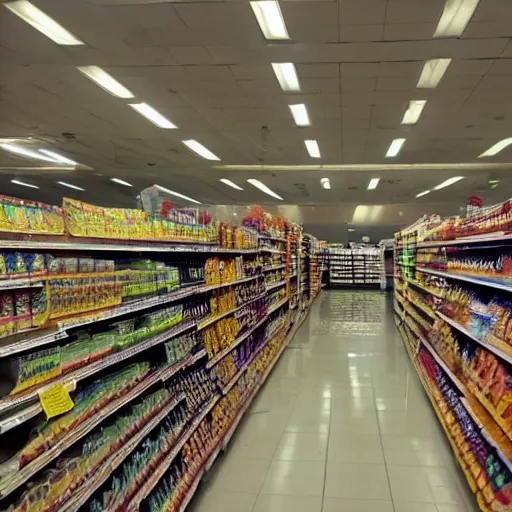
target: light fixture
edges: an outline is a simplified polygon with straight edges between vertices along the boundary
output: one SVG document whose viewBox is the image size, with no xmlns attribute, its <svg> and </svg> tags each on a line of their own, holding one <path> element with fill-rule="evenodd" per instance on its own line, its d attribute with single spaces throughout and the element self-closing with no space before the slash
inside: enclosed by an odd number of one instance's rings
<svg viewBox="0 0 512 512">
<path fill-rule="evenodd" d="M 357 231 L 353 228 L 348 228 L 348 231 L 350 232 L 354 232 Z"/>
<path fill-rule="evenodd" d="M 478 6 L 480 0 L 446 0 L 443 12 L 437 26 L 433 36 L 434 38 L 453 37 L 458 37 L 462 35 Z"/>
<path fill-rule="evenodd" d="M 258 0 L 256 1 L 251 1 L 250 4 L 264 37 L 269 40 L 283 40 L 290 39 L 279 4 L 276 0 Z"/>
<path fill-rule="evenodd" d="M 330 181 L 329 178 L 321 178 L 320 182 L 323 189 L 331 189 Z"/>
<path fill-rule="evenodd" d="M 406 140 L 405 138 L 399 138 L 393 140 L 387 152 L 386 157 L 388 158 L 397 156 Z"/>
<path fill-rule="evenodd" d="M 85 191 L 85 189 L 69 183 L 61 181 L 57 181 L 57 183 L 63 186 L 68 188 L 77 190 L 81 191 Z"/>
<path fill-rule="evenodd" d="M 116 178 L 111 178 L 111 181 L 128 187 L 133 187 L 133 185 L 123 180 Z"/>
<path fill-rule="evenodd" d="M 432 191 L 428 190 L 425 190 L 427 191 L 424 191 L 420 193 L 415 196 L 417 198 L 424 196 L 430 193 Z"/>
<path fill-rule="evenodd" d="M 479 156 L 479 158 L 493 156 L 500 152 L 510 145 L 512 145 L 512 137 L 509 138 L 501 140 Z"/>
<path fill-rule="evenodd" d="M 54 158 L 50 157 L 33 150 L 22 147 L 14 144 L 4 143 L 0 143 L 0 147 L 10 152 L 18 155 L 49 162 L 56 163 L 59 161 Z"/>
<path fill-rule="evenodd" d="M 296 69 L 293 63 L 272 63 L 272 66 L 277 79 L 283 91 L 287 92 L 292 91 L 300 92 L 300 85 Z"/>
<path fill-rule="evenodd" d="M 459 177 L 453 177 L 449 179 L 446 180 L 440 184 L 435 187 L 434 186 L 434 190 L 439 190 L 449 186 L 465 178 L 461 176 L 457 176 Z"/>
<path fill-rule="evenodd" d="M 208 160 L 212 160 L 219 161 L 219 158 L 200 143 L 195 140 L 191 139 L 182 141 L 187 147 L 203 158 Z"/>
<path fill-rule="evenodd" d="M 244 189 L 237 185 L 235 183 L 228 179 L 223 178 L 219 180 L 221 181 L 221 182 L 237 190 L 242 190 Z"/>
<path fill-rule="evenodd" d="M 262 182 L 256 179 L 248 179 L 247 181 L 252 185 L 259 189 L 265 193 L 277 199 L 282 200 L 283 200 L 283 198 L 274 192 Z"/>
<path fill-rule="evenodd" d="M 417 88 L 436 88 L 439 84 L 452 60 L 451 58 L 441 58 L 435 59 L 427 60 L 424 65 L 419 79 L 417 84 Z"/>
<path fill-rule="evenodd" d="M 308 126 L 311 124 L 309 118 L 307 110 L 305 104 L 294 104 L 289 106 L 295 122 L 299 126 Z"/>
<path fill-rule="evenodd" d="M 315 158 L 320 158 L 321 156 L 318 144 L 316 140 L 305 140 L 304 142 L 310 157 Z"/>
<path fill-rule="evenodd" d="M 171 122 L 156 110 L 152 107 L 146 103 L 139 103 L 137 104 L 129 104 L 130 108 L 131 107 L 154 124 L 159 127 L 165 129 L 176 129 L 177 127 Z"/>
<path fill-rule="evenodd" d="M 54 20 L 27 0 L 17 0 L 4 4 L 9 10 L 56 43 L 60 45 L 67 45 L 72 46 L 86 44 L 80 40 Z"/>
<path fill-rule="evenodd" d="M 60 154 L 50 150 L 43 149 L 39 149 L 39 153 L 40 152 L 47 156 L 51 158 L 55 161 L 71 165 L 79 165 L 74 161 Z"/>
<path fill-rule="evenodd" d="M 379 183 L 380 179 L 381 178 L 374 178 L 372 179 L 371 179 L 367 188 L 368 190 L 372 190 L 376 189 Z"/>
<path fill-rule="evenodd" d="M 14 179 L 10 181 L 12 182 L 11 183 L 35 189 L 39 189 L 39 187 L 35 185 L 27 183 Z"/>
<path fill-rule="evenodd" d="M 416 124 L 418 121 L 421 114 L 426 103 L 426 100 L 411 100 L 409 103 L 409 107 L 404 114 L 403 119 L 401 124 L 408 125 Z"/>
<path fill-rule="evenodd" d="M 98 66 L 90 65 L 92 66 L 85 66 L 77 67 L 78 70 L 105 90 L 114 96 L 125 99 L 134 98 L 133 93 L 116 80 L 108 73 Z"/>
<path fill-rule="evenodd" d="M 197 204 L 202 204 L 202 203 L 194 199 L 187 196 L 158 185 L 154 185 L 155 187 L 161 191 L 169 194 L 186 200 Z"/>
</svg>

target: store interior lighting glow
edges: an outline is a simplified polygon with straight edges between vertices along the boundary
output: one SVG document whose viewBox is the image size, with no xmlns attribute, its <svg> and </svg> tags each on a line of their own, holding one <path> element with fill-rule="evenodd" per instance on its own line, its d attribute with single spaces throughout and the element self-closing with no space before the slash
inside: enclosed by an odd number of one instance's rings
<svg viewBox="0 0 512 512">
<path fill-rule="evenodd" d="M 39 187 L 35 185 L 27 183 L 14 179 L 10 181 L 12 182 L 11 183 L 26 187 L 35 189 L 39 189 Z"/>
<path fill-rule="evenodd" d="M 226 185 L 238 190 L 242 191 L 244 189 L 242 188 L 230 180 L 228 179 L 223 178 L 219 180 Z"/>
<path fill-rule="evenodd" d="M 320 182 L 323 189 L 331 189 L 330 181 L 329 178 L 321 178 Z"/>
<path fill-rule="evenodd" d="M 350 232 L 354 232 L 357 231 L 353 228 L 348 228 L 348 231 Z"/>
<path fill-rule="evenodd" d="M 428 190 L 425 190 L 427 191 L 424 191 L 420 193 L 415 196 L 417 198 L 424 196 L 430 193 L 432 191 Z"/>
<path fill-rule="evenodd" d="M 446 0 L 443 12 L 437 26 L 433 36 L 434 38 L 455 37 L 459 37 L 463 34 L 475 11 L 479 4 L 479 0 Z"/>
<path fill-rule="evenodd" d="M 411 125 L 417 123 L 426 103 L 426 100 L 411 100 L 409 103 L 409 107 L 406 111 L 401 124 L 406 125 Z"/>
<path fill-rule="evenodd" d="M 251 1 L 250 4 L 264 37 L 268 40 L 285 40 L 290 39 L 279 4 L 276 0 L 258 0 L 256 1 Z"/>
<path fill-rule="evenodd" d="M 4 3 L 5 7 L 50 39 L 59 45 L 74 46 L 86 44 L 79 39 L 34 5 L 26 0 L 17 0 L 10 2 Z"/>
<path fill-rule="evenodd" d="M 295 122 L 297 126 L 309 126 L 310 122 L 308 112 L 305 104 L 295 104 L 293 105 L 289 105 L 292 114 Z"/>
<path fill-rule="evenodd" d="M 191 139 L 182 141 L 187 147 L 197 154 L 203 158 L 208 160 L 219 161 L 220 159 L 214 154 L 204 146 L 196 140 Z"/>
<path fill-rule="evenodd" d="M 512 145 L 512 137 L 508 138 L 500 141 L 494 145 L 486 151 L 479 156 L 479 158 L 493 156 L 505 149 L 507 147 L 511 145 Z"/>
<path fill-rule="evenodd" d="M 116 97 L 125 99 L 134 98 L 133 93 L 125 87 L 100 67 L 91 65 L 92 66 L 84 66 L 76 68 L 87 77 L 112 95 Z"/>
<path fill-rule="evenodd" d="M 78 165 L 77 162 L 70 159 L 60 154 L 50 150 L 44 149 L 39 149 L 39 153 L 40 152 L 49 157 L 54 159 L 54 161 L 55 161 L 71 165 Z"/>
<path fill-rule="evenodd" d="M 381 178 L 374 178 L 370 180 L 370 181 L 367 188 L 368 190 L 372 190 L 376 189 L 379 183 L 380 179 Z"/>
<path fill-rule="evenodd" d="M 116 178 L 111 178 L 111 181 L 128 187 L 133 187 L 133 185 L 123 180 Z"/>
<path fill-rule="evenodd" d="M 321 156 L 318 144 L 316 140 L 305 140 L 304 142 L 310 157 L 315 158 L 320 158 Z"/>
<path fill-rule="evenodd" d="M 280 200 L 283 200 L 283 198 L 273 191 L 263 183 L 260 181 L 256 179 L 248 179 L 247 181 L 252 185 L 259 189 L 270 196 Z"/>
<path fill-rule="evenodd" d="M 136 104 L 129 104 L 130 108 L 131 107 L 158 127 L 165 129 L 175 129 L 178 127 L 175 125 L 156 110 L 152 107 L 146 103 L 140 103 Z"/>
<path fill-rule="evenodd" d="M 417 84 L 417 88 L 436 88 L 439 84 L 450 64 L 452 60 L 451 58 L 442 58 L 436 59 L 427 60 L 424 65 L 419 79 Z"/>
<path fill-rule="evenodd" d="M 186 200 L 197 204 L 202 204 L 202 203 L 194 199 L 187 196 L 158 185 L 155 184 L 154 186 L 161 191 L 169 194 Z"/>
<path fill-rule="evenodd" d="M 434 190 L 439 190 L 445 188 L 454 184 L 463 179 L 465 178 L 461 176 L 457 176 L 459 177 L 453 177 L 449 179 L 446 180 L 440 184 L 435 187 Z"/>
<path fill-rule="evenodd" d="M 300 85 L 298 77 L 294 63 L 272 63 L 272 66 L 277 79 L 283 91 L 287 92 L 291 91 L 300 92 Z"/>
<path fill-rule="evenodd" d="M 393 140 L 387 152 L 386 157 L 388 158 L 397 156 L 401 150 L 402 147 L 406 140 L 405 138 L 399 138 Z"/>
<path fill-rule="evenodd" d="M 69 183 L 61 181 L 57 181 L 57 183 L 65 187 L 72 189 L 81 191 L 85 191 L 85 189 Z"/>
<path fill-rule="evenodd" d="M 5 150 L 14 154 L 44 161 L 49 162 L 56 163 L 60 163 L 59 161 L 52 157 L 47 156 L 36 151 L 19 146 L 14 144 L 4 143 L 0 143 L 0 147 Z"/>
</svg>

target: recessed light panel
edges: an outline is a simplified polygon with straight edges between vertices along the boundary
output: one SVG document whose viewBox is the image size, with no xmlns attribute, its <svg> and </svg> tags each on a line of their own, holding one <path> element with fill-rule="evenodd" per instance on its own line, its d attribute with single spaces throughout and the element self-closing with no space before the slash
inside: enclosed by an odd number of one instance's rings
<svg viewBox="0 0 512 512">
<path fill-rule="evenodd" d="M 27 183 L 14 179 L 10 181 L 12 182 L 11 183 L 26 187 L 35 189 L 39 189 L 39 187 L 35 185 Z"/>
<path fill-rule="evenodd" d="M 305 104 L 295 104 L 293 105 L 289 105 L 292 114 L 295 122 L 297 126 L 309 126 L 310 124 L 309 116 Z"/>
<path fill-rule="evenodd" d="M 81 191 L 85 191 L 85 189 L 69 183 L 61 181 L 57 181 L 57 183 L 65 187 L 72 189 Z"/>
<path fill-rule="evenodd" d="M 375 178 L 371 179 L 367 188 L 368 190 L 372 190 L 376 189 L 380 180 L 380 178 Z"/>
<path fill-rule="evenodd" d="M 486 151 L 479 156 L 479 158 L 493 156 L 497 154 L 503 150 L 510 145 L 512 145 L 512 137 L 502 140 L 494 145 Z"/>
<path fill-rule="evenodd" d="M 411 125 L 417 123 L 421 114 L 426 103 L 426 100 L 413 100 L 409 102 L 409 107 L 405 113 L 401 124 L 406 125 Z"/>
<path fill-rule="evenodd" d="M 54 20 L 27 0 L 17 0 L 10 2 L 4 3 L 4 6 L 44 35 L 60 45 L 67 45 L 72 46 L 86 44 L 80 40 Z"/>
<path fill-rule="evenodd" d="M 219 161 L 220 159 L 203 145 L 195 140 L 191 139 L 182 141 L 187 147 L 203 158 L 209 160 Z"/>
<path fill-rule="evenodd" d="M 155 187 L 161 191 L 169 194 L 186 200 L 197 204 L 202 204 L 202 203 L 194 199 L 187 196 L 158 185 L 154 185 Z"/>
<path fill-rule="evenodd" d="M 133 187 L 133 185 L 123 180 L 116 178 L 111 178 L 111 181 L 122 185 L 125 186 L 129 187 Z"/>
<path fill-rule="evenodd" d="M 41 153 L 15 144 L 5 143 L 0 143 L 0 147 L 5 150 L 14 154 L 26 157 L 44 161 L 54 163 L 60 163 L 59 161 L 52 157 L 45 155 Z"/>
<path fill-rule="evenodd" d="M 449 179 L 446 180 L 434 188 L 434 190 L 439 190 L 445 188 L 454 184 L 463 179 L 465 178 L 463 177 L 459 176 L 457 177 L 453 177 Z"/>
<path fill-rule="evenodd" d="M 273 191 L 263 183 L 260 181 L 256 179 L 248 179 L 247 181 L 251 184 L 265 193 L 270 196 L 280 200 L 283 200 L 283 198 Z"/>
<path fill-rule="evenodd" d="M 272 66 L 277 79 L 283 91 L 288 92 L 293 91 L 300 92 L 300 85 L 296 69 L 293 63 L 272 63 Z"/>
<path fill-rule="evenodd" d="M 387 158 L 394 157 L 396 157 L 399 153 L 402 147 L 406 140 L 405 138 L 400 138 L 398 139 L 394 139 L 390 146 L 386 155 Z"/>
<path fill-rule="evenodd" d="M 330 181 L 329 178 L 321 178 L 320 182 L 323 189 L 331 189 Z"/>
<path fill-rule="evenodd" d="M 176 129 L 177 127 L 170 121 L 152 107 L 146 103 L 140 103 L 138 104 L 129 104 L 130 108 L 131 107 L 158 127 L 165 129 Z"/>
<path fill-rule="evenodd" d="M 315 158 L 320 158 L 321 156 L 318 144 L 316 140 L 305 140 L 304 142 L 310 157 Z"/>
<path fill-rule="evenodd" d="M 415 196 L 417 198 L 424 196 L 430 193 L 432 191 L 428 190 L 425 190 L 427 191 L 424 191 L 420 193 Z"/>
<path fill-rule="evenodd" d="M 221 182 L 237 190 L 243 191 L 242 190 L 244 189 L 242 188 L 230 180 L 228 179 L 222 178 L 224 179 L 220 179 Z"/>
<path fill-rule="evenodd" d="M 427 60 L 424 65 L 416 88 L 436 88 L 439 84 L 452 60 L 451 58 L 443 58 L 439 59 L 435 59 Z"/>
<path fill-rule="evenodd" d="M 475 11 L 479 4 L 479 0 L 446 0 L 444 9 L 433 36 L 435 38 L 458 37 L 462 36 Z"/>
<path fill-rule="evenodd" d="M 134 94 L 101 68 L 97 66 L 84 66 L 76 68 L 88 78 L 114 96 L 125 99 L 133 98 Z"/>
<path fill-rule="evenodd" d="M 65 164 L 74 165 L 79 165 L 74 161 L 60 154 L 50 150 L 45 149 L 41 149 L 38 151 L 49 157 L 54 159 L 54 161 L 60 162 Z"/>
<path fill-rule="evenodd" d="M 281 10 L 278 2 L 274 0 L 261 0 L 257 1 L 251 1 L 250 4 L 264 37 L 268 40 L 285 40 L 290 39 Z"/>
</svg>

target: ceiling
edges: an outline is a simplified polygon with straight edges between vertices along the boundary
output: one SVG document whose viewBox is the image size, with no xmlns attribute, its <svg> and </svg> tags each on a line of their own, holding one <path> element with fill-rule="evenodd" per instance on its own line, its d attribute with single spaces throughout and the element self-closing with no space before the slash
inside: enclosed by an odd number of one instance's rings
<svg viewBox="0 0 512 512">
<path fill-rule="evenodd" d="M 264 39 L 247 0 L 218 1 L 112 0 L 32 0 L 34 4 L 87 44 L 83 46 L 59 46 L 3 7 L 0 11 L 0 137 L 30 137 L 84 165 L 80 170 L 37 169 L 35 162 L 0 150 L 0 193 L 58 203 L 64 195 L 102 204 L 133 205 L 138 190 L 157 183 L 208 204 L 279 203 L 245 182 L 257 177 L 283 197 L 285 203 L 303 205 L 348 202 L 359 204 L 457 203 L 456 210 L 468 195 L 479 192 L 489 204 L 506 198 L 512 189 L 512 164 L 499 166 L 512 162 L 512 146 L 486 161 L 486 169 L 479 168 L 479 155 L 500 140 L 512 136 L 512 6 L 511 0 L 482 0 L 461 38 L 432 39 L 446 0 L 280 0 L 280 6 L 292 41 L 270 43 Z M 138 101 L 149 103 L 178 126 L 178 130 L 164 130 L 153 125 L 129 107 L 126 100 L 115 98 L 82 75 L 76 66 L 99 65 L 134 93 Z M 440 57 L 454 59 L 436 89 L 415 88 L 425 60 Z M 301 85 L 301 93 L 282 93 L 270 62 L 295 62 Z M 222 160 L 213 164 L 195 155 L 180 141 L 196 138 Z M 410 100 L 428 100 L 417 125 L 400 125 Z M 312 126 L 298 129 L 287 106 L 292 103 L 306 103 Z M 454 164 L 466 162 L 474 167 L 461 170 L 447 166 L 423 170 L 396 170 L 394 164 Z M 450 187 L 415 200 L 416 194 L 458 174 L 466 178 Z M 277 170 L 271 166 L 315 164 L 337 166 L 328 170 Z M 392 140 L 401 137 L 408 138 L 397 158 L 384 157 Z M 304 139 L 317 139 L 323 158 L 311 159 L 304 146 Z M 54 183 L 59 179 L 85 188 L 85 192 L 68 190 Z M 41 187 L 38 191 L 10 183 L 14 177 Z M 237 192 L 218 181 L 227 177 L 245 189 Z M 365 190 L 371 177 L 382 178 L 376 191 Z M 135 185 L 132 189 L 108 181 L 114 176 Z M 332 190 L 322 190 L 319 178 L 330 177 Z M 488 181 L 500 179 L 500 186 L 490 191 Z M 267 166 L 263 169 L 239 170 L 246 165 Z M 361 164 L 376 164 L 371 170 L 358 170 Z"/>
</svg>

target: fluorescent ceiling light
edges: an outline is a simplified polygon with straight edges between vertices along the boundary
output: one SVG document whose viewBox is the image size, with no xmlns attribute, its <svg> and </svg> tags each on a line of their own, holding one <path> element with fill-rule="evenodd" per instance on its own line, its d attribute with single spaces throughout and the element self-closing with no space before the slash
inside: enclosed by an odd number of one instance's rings
<svg viewBox="0 0 512 512">
<path fill-rule="evenodd" d="M 305 140 L 304 142 L 306 147 L 309 154 L 312 158 L 320 158 L 321 156 L 318 144 L 316 140 Z"/>
<path fill-rule="evenodd" d="M 220 179 L 221 182 L 237 190 L 242 190 L 244 189 L 237 185 L 235 183 L 228 179 L 222 178 L 224 179 Z"/>
<path fill-rule="evenodd" d="M 14 179 L 10 181 L 12 182 L 11 183 L 27 187 L 35 189 L 39 189 L 39 187 L 35 185 L 27 183 Z"/>
<path fill-rule="evenodd" d="M 44 149 L 39 149 L 39 153 L 40 152 L 47 156 L 51 158 L 55 161 L 65 163 L 71 165 L 77 165 L 77 162 L 74 161 L 68 158 L 53 151 L 48 150 Z"/>
<path fill-rule="evenodd" d="M 84 66 L 82 67 L 77 67 L 78 70 L 105 90 L 114 96 L 125 99 L 134 98 L 133 93 L 116 80 L 108 73 L 98 66 Z"/>
<path fill-rule="evenodd" d="M 418 121 L 421 114 L 426 103 L 426 100 L 411 100 L 409 103 L 409 107 L 405 113 L 401 124 L 408 125 L 416 124 Z"/>
<path fill-rule="evenodd" d="M 462 35 L 478 6 L 480 0 L 446 0 L 443 13 L 439 21 L 433 36 L 434 38 L 451 37 L 458 37 Z"/>
<path fill-rule="evenodd" d="M 166 188 L 159 185 L 154 185 L 155 187 L 156 188 L 164 192 L 169 194 L 186 200 L 197 204 L 202 204 L 202 203 L 185 195 L 179 193 Z"/>
<path fill-rule="evenodd" d="M 283 40 L 290 39 L 278 1 L 272 0 L 259 0 L 257 1 L 251 1 L 250 4 L 264 37 L 269 40 Z"/>
<path fill-rule="evenodd" d="M 68 188 L 77 190 L 81 191 L 85 191 L 86 190 L 82 188 L 66 182 L 61 181 L 57 181 L 57 183 L 63 186 Z"/>
<path fill-rule="evenodd" d="M 311 124 L 309 118 L 307 110 L 305 104 L 296 104 L 292 105 L 289 105 L 292 114 L 295 122 L 298 126 L 308 126 Z"/>
<path fill-rule="evenodd" d="M 27 0 L 17 0 L 4 4 L 8 9 L 36 29 L 59 45 L 84 45 L 85 43 L 80 40 L 54 20 Z"/>
<path fill-rule="evenodd" d="M 42 154 L 36 151 L 31 150 L 17 145 L 5 143 L 1 143 L 0 146 L 7 151 L 18 155 L 49 162 L 55 163 L 59 161 L 54 158 L 49 157 Z"/>
<path fill-rule="evenodd" d="M 112 181 L 119 184 L 130 187 L 133 187 L 133 185 L 123 180 L 116 178 L 111 178 L 111 182 Z"/>
<path fill-rule="evenodd" d="M 283 91 L 295 91 L 300 92 L 300 85 L 296 69 L 293 63 L 272 63 L 272 66 L 277 79 Z"/>
<path fill-rule="evenodd" d="M 420 193 L 415 196 L 417 198 L 424 196 L 430 193 L 431 192 L 430 190 L 426 190 L 426 191 Z"/>
<path fill-rule="evenodd" d="M 146 103 L 140 103 L 136 104 L 129 104 L 130 108 L 131 107 L 158 127 L 166 129 L 176 129 L 177 127 L 171 122 L 161 114 L 152 107 Z"/>
<path fill-rule="evenodd" d="M 353 228 L 348 228 L 348 231 L 350 232 L 354 232 L 357 231 Z"/>
<path fill-rule="evenodd" d="M 439 84 L 452 60 L 451 58 L 441 58 L 439 59 L 435 59 L 427 60 L 424 65 L 419 79 L 417 84 L 417 88 L 436 88 Z"/>
<path fill-rule="evenodd" d="M 386 155 L 386 157 L 393 157 L 397 156 L 406 140 L 405 138 L 400 138 L 398 139 L 394 139 L 390 146 Z"/>
<path fill-rule="evenodd" d="M 247 181 L 251 184 L 259 189 L 265 193 L 277 199 L 282 200 L 283 200 L 283 198 L 274 192 L 263 183 L 258 180 L 254 179 L 248 179 Z"/>
<path fill-rule="evenodd" d="M 219 161 L 219 158 L 200 143 L 195 140 L 189 139 L 191 140 L 186 140 L 182 141 L 186 146 L 200 156 L 208 160 L 214 160 Z"/>
<path fill-rule="evenodd" d="M 486 151 L 479 156 L 479 158 L 493 156 L 500 152 L 510 145 L 512 145 L 512 137 L 502 140 L 494 145 Z"/>
<path fill-rule="evenodd" d="M 434 190 L 439 190 L 449 186 L 463 179 L 464 179 L 464 177 L 458 176 L 459 177 L 454 177 L 447 180 L 443 182 L 434 188 Z"/>
<path fill-rule="evenodd" d="M 371 179 L 367 188 L 368 190 L 372 190 L 376 189 L 380 180 L 380 178 L 375 178 Z"/>
<path fill-rule="evenodd" d="M 329 178 L 322 178 L 320 181 L 322 188 L 327 189 L 331 189 L 330 181 Z"/>
</svg>

